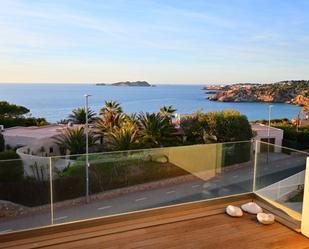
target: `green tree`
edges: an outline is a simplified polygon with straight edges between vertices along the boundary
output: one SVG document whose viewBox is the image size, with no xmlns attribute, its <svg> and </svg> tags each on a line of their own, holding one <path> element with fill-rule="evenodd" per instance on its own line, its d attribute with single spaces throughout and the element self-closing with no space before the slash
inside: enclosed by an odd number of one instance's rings
<svg viewBox="0 0 309 249">
<path fill-rule="evenodd" d="M 0 124 L 4 125 L 6 128 L 16 126 L 42 126 L 48 124 L 48 123 L 44 118 L 26 117 L 24 115 L 30 112 L 26 107 L 8 103 L 8 102 L 4 101 L 0 101 Z"/>
<path fill-rule="evenodd" d="M 123 111 L 120 105 L 117 101 L 105 101 L 105 105 L 101 108 L 100 113 L 101 116 L 102 114 L 102 120 L 103 120 L 106 127 L 112 128 L 116 126 L 120 127 L 119 126 L 119 121 L 121 120 Z"/>
<path fill-rule="evenodd" d="M 80 154 L 81 154 L 85 153 L 86 145 L 86 138 L 83 127 L 80 127 L 76 128 L 69 128 L 64 130 L 61 134 L 57 135 L 54 139 L 56 143 L 59 147 L 62 153 L 63 154 L 64 154 L 68 151 L 69 151 L 71 155 Z M 90 146 L 94 145 L 95 141 L 95 139 L 91 132 L 89 135 L 89 146 Z"/>
<path fill-rule="evenodd" d="M 129 150 L 138 148 L 139 142 L 139 137 L 137 128 L 133 125 L 127 125 L 119 128 L 117 128 L 107 134 L 107 143 L 111 150 Z"/>
<path fill-rule="evenodd" d="M 85 108 L 79 107 L 81 108 L 77 108 L 72 111 L 72 115 L 71 113 L 68 117 L 68 121 L 69 121 L 75 124 L 85 124 L 86 122 L 86 113 Z M 88 119 L 89 123 L 92 123 L 96 118 L 96 113 L 92 111 L 92 110 L 88 108 Z"/>
<path fill-rule="evenodd" d="M 181 126 L 183 130 L 186 137 L 186 141 L 190 144 L 200 144 L 205 143 L 204 138 L 205 130 L 202 124 L 199 120 L 199 116 L 195 115 L 197 116 L 188 117 L 181 120 Z"/>
<path fill-rule="evenodd" d="M 160 147 L 166 145 L 170 145 L 177 141 L 175 134 L 176 130 L 167 119 L 158 113 L 150 113 L 146 112 L 146 113 L 141 112 L 138 116 L 140 134 L 143 142 L 146 146 L 155 147 Z"/>
<path fill-rule="evenodd" d="M 164 117 L 169 118 L 167 119 L 171 119 L 177 110 L 178 109 L 173 108 L 173 106 L 171 105 L 167 106 L 162 106 L 160 109 L 160 114 Z"/>
<path fill-rule="evenodd" d="M 185 133 L 189 142 L 194 143 L 224 142 L 228 142 L 249 140 L 253 137 L 251 126 L 246 116 L 241 114 L 237 111 L 233 110 L 226 110 L 222 111 L 211 112 L 201 113 L 197 113 L 194 117 L 185 119 L 181 122 L 181 126 Z"/>
<path fill-rule="evenodd" d="M 14 118 L 21 117 L 21 116 L 30 112 L 30 110 L 23 106 L 15 105 L 16 104 L 11 104 L 6 101 L 0 101 L 0 118 Z"/>
<path fill-rule="evenodd" d="M 200 116 L 200 121 L 205 130 L 208 139 L 212 140 L 216 142 L 228 142 L 250 140 L 252 137 L 252 131 L 251 126 L 246 116 L 241 114 L 237 111 L 233 110 L 223 110 L 225 111 L 211 112 L 205 113 Z"/>
</svg>

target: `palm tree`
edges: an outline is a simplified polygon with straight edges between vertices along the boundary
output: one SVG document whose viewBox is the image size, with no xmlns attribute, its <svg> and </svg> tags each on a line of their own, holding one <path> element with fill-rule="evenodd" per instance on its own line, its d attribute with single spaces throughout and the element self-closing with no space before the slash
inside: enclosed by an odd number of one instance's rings
<svg viewBox="0 0 309 249">
<path fill-rule="evenodd" d="M 138 145 L 139 141 L 138 130 L 134 125 L 128 125 L 120 128 L 117 128 L 107 134 L 107 143 L 112 150 L 125 150 L 136 149 Z"/>
<path fill-rule="evenodd" d="M 111 127 L 111 128 L 118 125 L 118 121 L 119 121 L 123 112 L 123 111 L 120 105 L 117 101 L 105 101 L 105 105 L 102 107 L 100 111 L 100 115 L 102 115 L 102 118 L 107 126 Z"/>
<path fill-rule="evenodd" d="M 68 151 L 69 151 L 71 155 L 77 154 L 81 154 L 85 153 L 86 143 L 86 137 L 84 131 L 84 127 L 80 127 L 76 128 L 69 128 L 64 130 L 61 134 L 57 135 L 54 139 L 56 143 L 59 147 L 62 154 L 64 154 Z M 89 137 L 89 146 L 92 146 L 95 142 L 95 140 L 92 134 L 90 132 Z"/>
<path fill-rule="evenodd" d="M 68 117 L 68 121 L 69 121 L 75 124 L 85 124 L 86 122 L 86 113 L 85 108 L 79 107 L 81 108 L 77 108 L 72 111 L 72 115 L 71 113 Z M 96 113 L 95 113 L 90 109 L 88 107 L 88 119 L 89 123 L 93 122 L 96 118 Z"/>
<path fill-rule="evenodd" d="M 139 120 L 139 124 L 140 134 L 145 145 L 158 147 L 162 146 L 165 144 L 167 144 L 175 139 L 174 133 L 177 131 L 175 129 L 168 120 L 159 113 L 147 113 L 149 112 L 143 113 L 144 112 L 140 113 L 138 117 Z"/>
<path fill-rule="evenodd" d="M 160 109 L 160 114 L 165 117 L 171 119 L 177 110 L 178 109 L 174 109 L 172 105 L 168 106 L 162 106 Z"/>
</svg>

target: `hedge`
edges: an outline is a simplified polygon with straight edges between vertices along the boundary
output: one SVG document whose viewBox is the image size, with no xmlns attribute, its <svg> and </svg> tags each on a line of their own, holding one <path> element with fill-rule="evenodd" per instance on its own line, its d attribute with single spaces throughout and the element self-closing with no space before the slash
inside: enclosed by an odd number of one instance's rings
<svg viewBox="0 0 309 249">
<path fill-rule="evenodd" d="M 16 118 L 0 118 L 0 124 L 4 125 L 5 128 L 8 128 L 16 126 L 40 126 L 47 125 L 48 123 L 45 118 L 41 118 L 29 117 L 28 118 L 22 117 L 18 117 Z"/>
<path fill-rule="evenodd" d="M 89 170 L 90 190 L 90 194 L 100 193 L 106 190 L 116 189 L 168 178 L 184 175 L 189 173 L 170 163 L 161 163 L 150 161 L 145 161 L 137 159 L 117 160 L 115 159 L 108 162 L 96 161 L 92 161 Z M 36 206 L 50 203 L 49 181 L 39 181 L 29 178 L 18 182 L 0 182 L 0 199 L 15 202 L 27 206 Z M 67 200 L 85 196 L 85 163 L 82 161 L 78 161 L 62 173 L 53 182 L 53 198 L 55 202 Z"/>
<path fill-rule="evenodd" d="M 3 152 L 5 148 L 5 141 L 3 136 L 0 132 L 0 152 Z"/>
<path fill-rule="evenodd" d="M 230 143 L 222 144 L 222 167 L 225 167 L 236 164 L 243 163 L 247 162 L 251 160 L 252 153 L 251 149 L 252 143 L 250 142 L 240 142 L 238 143 Z"/>
<path fill-rule="evenodd" d="M 18 155 L 15 151 L 12 150 L 8 151 L 0 152 L 0 182 L 17 182 L 22 180 L 24 172 L 23 171 L 23 164 Z"/>
</svg>

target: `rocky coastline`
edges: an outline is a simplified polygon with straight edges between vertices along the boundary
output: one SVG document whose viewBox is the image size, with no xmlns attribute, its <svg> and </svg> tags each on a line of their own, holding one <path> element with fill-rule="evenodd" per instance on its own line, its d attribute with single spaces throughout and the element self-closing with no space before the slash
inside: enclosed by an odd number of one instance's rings
<svg viewBox="0 0 309 249">
<path fill-rule="evenodd" d="M 302 80 L 296 81 L 283 81 L 275 83 L 269 84 L 236 84 L 217 87 L 216 88 L 217 91 L 212 95 L 207 98 L 212 101 L 231 102 L 267 102 L 282 103 L 286 103 L 303 106 L 309 106 L 309 81 Z M 206 90 L 214 90 L 213 87 L 203 89 Z"/>
</svg>

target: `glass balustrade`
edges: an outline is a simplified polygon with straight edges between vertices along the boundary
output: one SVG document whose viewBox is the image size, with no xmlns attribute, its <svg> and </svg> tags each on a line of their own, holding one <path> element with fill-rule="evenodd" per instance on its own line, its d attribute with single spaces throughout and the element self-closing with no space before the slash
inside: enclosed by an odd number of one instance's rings
<svg viewBox="0 0 309 249">
<path fill-rule="evenodd" d="M 113 152 L 94 153 L 90 154 L 43 157 L 22 155 L 20 160 L 0 160 L 0 232 L 4 233 L 50 225 L 101 217 L 196 201 L 206 200 L 240 194 L 253 192 L 273 203 L 281 205 L 296 212 L 301 213 L 305 169 L 307 153 L 261 142 L 244 141 L 240 142 L 208 144 Z"/>
</svg>

